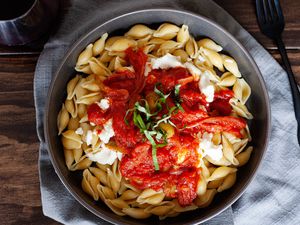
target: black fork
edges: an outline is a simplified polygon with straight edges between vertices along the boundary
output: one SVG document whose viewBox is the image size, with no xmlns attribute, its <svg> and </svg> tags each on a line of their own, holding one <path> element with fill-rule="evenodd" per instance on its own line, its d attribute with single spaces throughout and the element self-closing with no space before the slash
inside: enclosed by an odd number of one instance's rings
<svg viewBox="0 0 300 225">
<path fill-rule="evenodd" d="M 261 30 L 263 34 L 274 40 L 277 45 L 282 58 L 282 60 L 287 72 L 291 88 L 294 106 L 296 119 L 298 124 L 298 130 L 297 134 L 299 146 L 300 144 L 300 95 L 294 75 L 292 71 L 291 67 L 281 35 L 284 29 L 285 24 L 283 15 L 279 0 L 256 0 L 256 9 L 258 21 Z"/>
</svg>

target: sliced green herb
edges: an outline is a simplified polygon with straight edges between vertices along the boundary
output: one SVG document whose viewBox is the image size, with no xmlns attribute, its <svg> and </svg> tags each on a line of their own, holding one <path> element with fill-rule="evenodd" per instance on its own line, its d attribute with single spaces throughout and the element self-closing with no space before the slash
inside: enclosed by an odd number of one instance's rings
<svg viewBox="0 0 300 225">
<path fill-rule="evenodd" d="M 157 150 L 155 141 L 152 136 L 151 136 L 149 131 L 145 130 L 144 133 L 147 138 L 150 142 L 152 146 L 152 155 L 154 167 L 157 172 L 159 170 L 159 166 L 157 158 Z"/>
</svg>

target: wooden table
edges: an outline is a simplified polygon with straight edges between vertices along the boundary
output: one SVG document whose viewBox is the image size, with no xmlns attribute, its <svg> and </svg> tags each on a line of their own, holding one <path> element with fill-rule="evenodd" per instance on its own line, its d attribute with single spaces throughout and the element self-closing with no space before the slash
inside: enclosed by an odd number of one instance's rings
<svg viewBox="0 0 300 225">
<path fill-rule="evenodd" d="M 44 216 L 42 212 L 40 194 L 38 172 L 38 154 L 39 142 L 36 134 L 35 121 L 35 112 L 33 96 L 33 80 L 36 63 L 41 50 L 34 50 L 31 48 L 11 48 L 2 46 L 0 49 L 0 166 L 1 170 L 0 177 L 0 210 L 1 224 L 58 224 L 58 223 Z M 287 47 L 290 60 L 298 83 L 300 82 L 300 24 L 299 20 L 300 10 L 300 1 L 288 0 L 284 0 L 282 6 L 284 11 L 286 22 L 286 28 L 283 37 Z M 238 21 L 278 60 L 280 57 L 277 49 L 272 42 L 260 33 L 258 26 L 256 22 L 255 12 L 252 0 L 217 0 L 215 1 L 228 11 Z"/>
</svg>

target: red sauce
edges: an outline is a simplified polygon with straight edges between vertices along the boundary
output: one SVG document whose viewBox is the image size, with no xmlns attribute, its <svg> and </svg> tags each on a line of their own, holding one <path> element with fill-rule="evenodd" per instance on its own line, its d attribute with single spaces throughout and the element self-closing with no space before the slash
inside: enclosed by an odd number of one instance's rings
<svg viewBox="0 0 300 225">
<path fill-rule="evenodd" d="M 190 205 L 196 197 L 197 184 L 200 178 L 200 170 L 198 169 L 199 157 L 197 150 L 199 143 L 198 138 L 195 138 L 199 132 L 208 132 L 212 133 L 226 131 L 241 137 L 241 129 L 245 128 L 246 124 L 245 120 L 229 116 L 232 110 L 229 101 L 233 96 L 232 90 L 222 90 L 216 93 L 212 103 L 207 103 L 204 96 L 199 89 L 198 82 L 193 80 L 187 69 L 180 67 L 165 70 L 157 69 L 150 71 L 147 77 L 144 76 L 145 65 L 147 60 L 147 55 L 144 54 L 142 48 L 135 51 L 131 48 L 126 50 L 126 61 L 134 68 L 134 72 L 127 70 L 119 70 L 103 81 L 103 86 L 102 91 L 104 96 L 109 99 L 111 104 L 109 110 L 103 111 L 97 104 L 93 104 L 88 107 L 88 117 L 89 121 L 101 126 L 109 119 L 113 118 L 113 128 L 116 135 L 110 140 L 114 141 L 124 154 L 120 164 L 120 170 L 123 176 L 130 181 L 130 183 L 140 189 L 151 188 L 158 191 L 163 190 L 167 197 L 178 198 L 179 204 L 183 206 Z M 157 158 L 160 170 L 156 171 L 153 164 L 151 144 L 134 124 L 130 112 L 126 117 L 128 124 L 126 124 L 124 118 L 128 109 L 132 108 L 135 102 L 145 98 L 146 94 L 153 91 L 154 86 L 159 83 L 161 84 L 160 89 L 165 94 L 174 92 L 175 85 L 181 84 L 179 95 L 183 111 L 179 110 L 171 114 L 171 120 L 176 126 L 174 137 L 169 138 L 166 146 L 157 149 Z M 175 101 L 172 96 L 167 98 L 167 104 L 169 108 L 175 106 Z M 157 116 L 161 116 L 169 111 L 165 106 Z"/>
</svg>

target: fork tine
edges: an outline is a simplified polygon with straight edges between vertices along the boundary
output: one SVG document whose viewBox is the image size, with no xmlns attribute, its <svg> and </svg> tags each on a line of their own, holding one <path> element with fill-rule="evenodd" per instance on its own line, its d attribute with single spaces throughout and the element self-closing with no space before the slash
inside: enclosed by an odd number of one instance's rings
<svg viewBox="0 0 300 225">
<path fill-rule="evenodd" d="M 276 13 L 275 15 L 276 10 L 273 5 L 274 1 L 272 0 L 267 0 L 269 8 L 270 15 L 271 17 L 271 21 L 273 21 L 273 23 L 276 19 Z"/>
<path fill-rule="evenodd" d="M 262 0 L 256 0 L 256 6 L 257 16 L 259 23 L 259 24 L 263 25 L 262 24 L 266 23 L 265 12 L 264 14 Z"/>
<path fill-rule="evenodd" d="M 263 7 L 265 16 L 266 23 L 270 21 L 270 17 L 269 12 L 268 5 L 267 1 L 269 0 L 262 0 Z"/>
<path fill-rule="evenodd" d="M 280 4 L 280 1 L 278 0 L 274 0 L 274 4 L 277 12 L 278 18 L 279 20 L 284 21 L 284 19 L 282 11 Z"/>
</svg>

